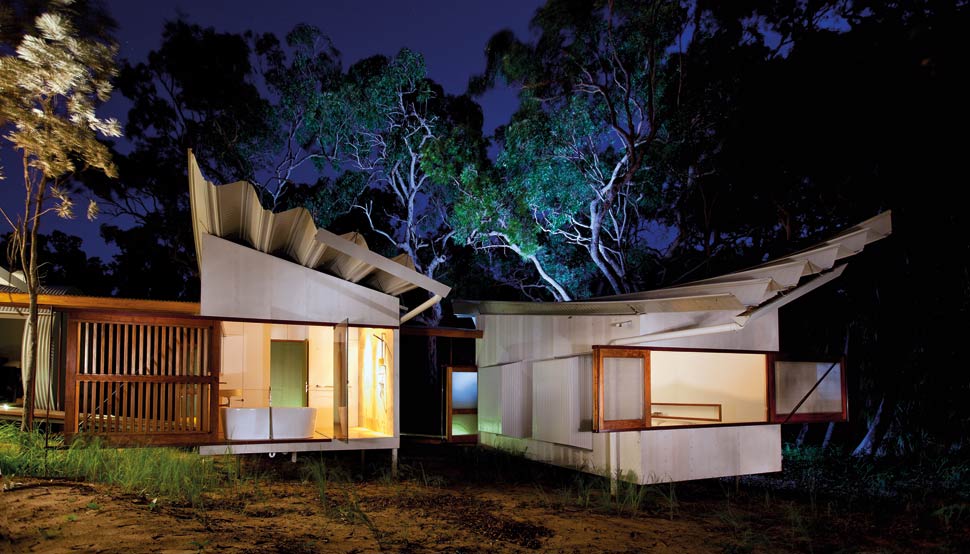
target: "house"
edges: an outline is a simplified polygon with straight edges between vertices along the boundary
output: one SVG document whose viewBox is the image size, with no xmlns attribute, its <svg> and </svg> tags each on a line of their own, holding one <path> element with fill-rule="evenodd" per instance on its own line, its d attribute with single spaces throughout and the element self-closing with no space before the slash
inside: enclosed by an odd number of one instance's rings
<svg viewBox="0 0 970 554">
<path fill-rule="evenodd" d="M 195 244 L 201 279 L 201 298 L 199 303 L 41 295 L 40 304 L 59 332 L 37 372 L 63 378 L 47 404 L 38 403 L 38 417 L 44 417 L 41 407 L 53 409 L 63 420 L 65 436 L 92 432 L 115 444 L 145 444 L 195 446 L 203 454 L 389 449 L 396 454 L 400 435 L 400 326 L 447 295 L 451 289 L 415 271 L 412 261 L 404 255 L 390 259 L 370 251 L 358 233 L 339 236 L 314 226 L 311 216 L 303 207 L 276 214 L 262 208 L 252 187 L 245 181 L 219 186 L 206 181 L 190 151 L 189 182 Z M 403 313 L 398 295 L 416 288 L 426 289 L 431 299 Z M 0 309 L 15 314 L 28 302 L 25 294 L 10 291 L 0 295 Z"/>
<path fill-rule="evenodd" d="M 779 351 L 779 308 L 840 277 L 846 266 L 844 260 L 891 233 L 891 215 L 887 211 L 807 250 L 743 271 L 653 291 L 563 303 L 455 301 L 455 313 L 473 318 L 484 336 L 477 340 L 478 392 L 477 420 L 481 444 L 521 454 L 534 460 L 645 484 L 779 471 L 781 467 L 781 423 L 846 420 L 845 359 L 795 356 Z"/>
</svg>

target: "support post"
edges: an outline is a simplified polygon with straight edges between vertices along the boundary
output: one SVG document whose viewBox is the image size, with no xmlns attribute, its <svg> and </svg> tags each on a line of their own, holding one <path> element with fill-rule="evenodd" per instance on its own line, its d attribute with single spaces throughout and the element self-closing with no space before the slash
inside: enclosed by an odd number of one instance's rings
<svg viewBox="0 0 970 554">
<path fill-rule="evenodd" d="M 618 494 L 618 480 L 620 476 L 620 471 L 618 461 L 618 441 L 615 433 L 608 433 L 609 466 L 610 490 L 611 498 L 616 499 Z"/>
<path fill-rule="evenodd" d="M 391 477 L 396 480 L 398 477 L 398 449 L 394 447 L 391 451 Z"/>
</svg>

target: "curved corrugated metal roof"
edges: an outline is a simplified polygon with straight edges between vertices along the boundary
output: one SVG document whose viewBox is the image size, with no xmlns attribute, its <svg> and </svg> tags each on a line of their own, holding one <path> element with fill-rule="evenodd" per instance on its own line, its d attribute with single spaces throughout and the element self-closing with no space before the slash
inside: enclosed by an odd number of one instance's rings
<svg viewBox="0 0 970 554">
<path fill-rule="evenodd" d="M 741 310 L 740 317 L 752 309 L 770 302 L 804 284 L 803 277 L 833 272 L 837 261 L 862 251 L 865 246 L 891 234 L 891 212 L 887 211 L 858 224 L 815 246 L 751 268 L 719 276 L 655 290 L 594 298 L 584 301 L 539 303 L 529 302 L 456 302 L 455 313 L 475 314 L 616 315 L 678 311 Z"/>
<path fill-rule="evenodd" d="M 197 255 L 201 266 L 200 232 L 242 242 L 263 253 L 284 256 L 305 267 L 322 270 L 353 283 L 362 283 L 387 294 L 398 295 L 419 287 L 443 298 L 450 292 L 450 288 L 416 271 L 413 261 L 406 253 L 389 259 L 370 251 L 363 237 L 358 233 L 350 233 L 339 236 L 316 227 L 310 214 L 305 208 L 300 207 L 277 213 L 263 208 L 256 192 L 250 184 L 242 181 L 218 186 L 204 179 L 194 156 L 189 152 L 190 195 Z"/>
</svg>

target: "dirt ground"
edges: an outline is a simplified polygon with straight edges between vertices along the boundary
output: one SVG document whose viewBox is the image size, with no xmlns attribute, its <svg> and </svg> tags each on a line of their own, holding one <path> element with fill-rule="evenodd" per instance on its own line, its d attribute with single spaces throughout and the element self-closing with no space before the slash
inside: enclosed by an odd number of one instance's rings
<svg viewBox="0 0 970 554">
<path fill-rule="evenodd" d="M 399 552 L 410 553 L 553 552 L 571 553 L 602 552 L 702 553 L 725 552 L 970 552 L 970 536 L 966 528 L 933 516 L 865 506 L 834 508 L 822 498 L 807 502 L 734 487 L 730 480 L 656 489 L 635 509 L 558 475 L 541 477 L 526 483 L 484 483 L 479 479 L 462 479 L 461 474 L 429 477 L 423 465 L 403 479 L 391 480 L 386 474 L 322 482 L 301 478 L 296 464 L 276 459 L 274 468 L 251 471 L 251 476 L 206 495 L 202 506 L 176 503 L 97 484 L 5 478 L 0 498 L 0 552 L 194 553 L 201 552 L 241 553 L 331 553 Z"/>
</svg>

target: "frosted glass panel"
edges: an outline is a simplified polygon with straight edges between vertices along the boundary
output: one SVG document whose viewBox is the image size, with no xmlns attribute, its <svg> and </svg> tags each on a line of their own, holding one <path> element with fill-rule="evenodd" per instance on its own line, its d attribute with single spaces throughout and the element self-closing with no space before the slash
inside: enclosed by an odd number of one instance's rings
<svg viewBox="0 0 970 554">
<path fill-rule="evenodd" d="M 452 417 L 452 427 L 451 432 L 452 436 L 472 435 L 478 433 L 477 414 L 454 414 Z"/>
<path fill-rule="evenodd" d="M 775 364 L 776 414 L 789 414 L 802 398 L 828 370 L 832 366 L 832 362 L 807 362 L 777 361 Z M 842 411 L 841 365 L 836 363 L 834 367 L 795 413 L 803 414 L 814 413 L 834 413 Z"/>
<path fill-rule="evenodd" d="M 478 401 L 478 376 L 477 372 L 452 372 L 452 409 L 477 409 Z"/>
<path fill-rule="evenodd" d="M 604 411 L 605 420 L 630 420 L 643 419 L 644 415 L 643 399 L 644 395 L 644 358 L 603 357 Z"/>
</svg>

